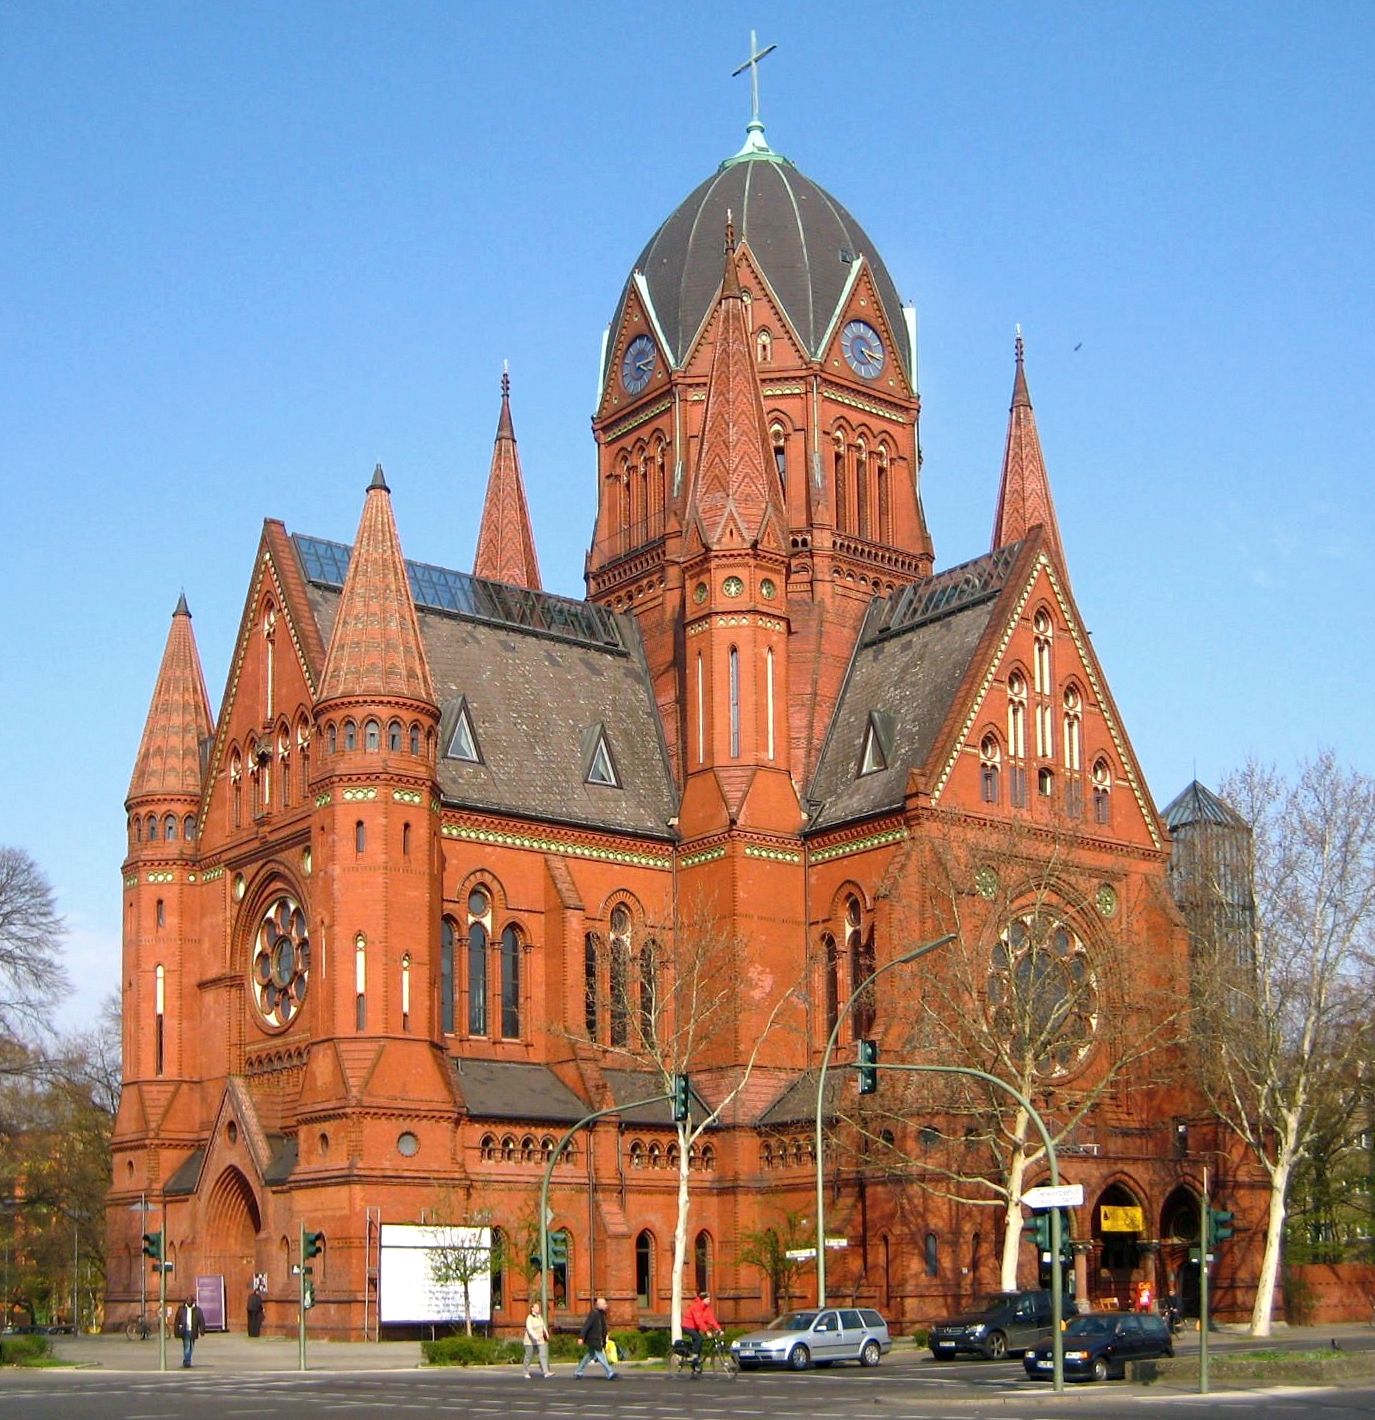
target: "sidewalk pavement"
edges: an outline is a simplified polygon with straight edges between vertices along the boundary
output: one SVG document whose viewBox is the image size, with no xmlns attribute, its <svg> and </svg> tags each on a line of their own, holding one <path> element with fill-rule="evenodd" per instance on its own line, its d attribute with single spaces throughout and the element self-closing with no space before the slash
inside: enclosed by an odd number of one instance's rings
<svg viewBox="0 0 1375 1420">
<path fill-rule="evenodd" d="M 296 1337 L 268 1336 L 249 1338 L 243 1332 L 211 1333 L 204 1335 L 195 1345 L 193 1366 L 197 1370 L 245 1373 L 295 1371 L 299 1369 L 299 1349 Z M 424 1364 L 419 1341 L 351 1342 L 308 1339 L 307 1360 L 310 1372 L 352 1372 L 415 1369 Z M 130 1340 L 119 1334 L 63 1336 L 52 1336 L 55 1357 L 61 1362 L 113 1372 L 157 1372 L 159 1351 L 156 1334 L 145 1340 Z M 169 1335 L 166 1346 L 167 1370 L 181 1370 L 182 1342 Z"/>
</svg>

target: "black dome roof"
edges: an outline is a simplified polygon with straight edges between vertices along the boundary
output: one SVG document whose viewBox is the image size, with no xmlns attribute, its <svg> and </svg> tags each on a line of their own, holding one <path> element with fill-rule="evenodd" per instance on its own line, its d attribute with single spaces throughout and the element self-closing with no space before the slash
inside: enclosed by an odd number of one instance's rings
<svg viewBox="0 0 1375 1420">
<path fill-rule="evenodd" d="M 729 211 L 738 236 L 745 240 L 807 350 L 816 358 L 853 271 L 855 258 L 865 257 L 909 378 L 912 374 L 906 324 L 896 287 L 866 232 L 837 200 L 762 142 L 762 127 L 754 126 L 742 152 L 727 160 L 680 204 L 650 239 L 633 268 L 644 275 L 654 313 L 674 363 L 680 366 L 712 305 L 721 281 L 723 243 Z M 618 303 L 612 329 L 618 325 L 634 273 Z"/>
</svg>

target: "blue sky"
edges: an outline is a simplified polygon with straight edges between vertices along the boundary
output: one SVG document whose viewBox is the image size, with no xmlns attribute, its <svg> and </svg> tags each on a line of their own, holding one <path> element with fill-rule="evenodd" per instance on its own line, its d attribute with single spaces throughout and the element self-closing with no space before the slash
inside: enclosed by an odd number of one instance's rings
<svg viewBox="0 0 1375 1420">
<path fill-rule="evenodd" d="M 173 607 L 185 589 L 213 701 L 218 704 L 262 518 L 342 541 L 352 537 L 374 462 L 384 463 L 407 555 L 470 569 L 505 360 L 511 361 L 514 415 L 546 587 L 577 596 L 595 506 L 591 411 L 600 339 L 630 265 L 653 229 L 744 138 L 749 82 L 731 78 L 754 28 L 779 47 L 759 71 L 768 141 L 853 210 L 920 318 L 925 507 L 942 567 L 986 550 L 1011 387 L 1013 325 L 1025 329 L 1027 369 L 1077 597 L 1158 803 L 1256 753 L 1288 765 L 1324 744 L 1372 772 L 1370 391 L 1375 388 L 1374 13 L 1367 4 L 754 5 L 82 4 L 0 1 L 0 78 L 6 98 L 0 153 L 0 448 L 8 490 L 0 840 L 30 850 L 58 889 L 78 990 L 61 1020 L 81 1022 L 118 980 L 123 799 Z"/>
</svg>

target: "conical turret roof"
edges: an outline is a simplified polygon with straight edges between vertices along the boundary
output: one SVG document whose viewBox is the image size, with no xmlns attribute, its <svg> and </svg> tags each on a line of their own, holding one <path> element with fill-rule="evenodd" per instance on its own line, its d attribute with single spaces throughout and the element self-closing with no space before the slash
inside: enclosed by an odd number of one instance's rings
<svg viewBox="0 0 1375 1420">
<path fill-rule="evenodd" d="M 1201 824 L 1211 824 L 1244 829 L 1248 827 L 1244 819 L 1228 804 L 1199 781 L 1195 779 L 1165 807 L 1162 815 L 1171 833 L 1181 828 Z"/>
<path fill-rule="evenodd" d="M 379 463 L 366 494 L 365 503 L 333 627 L 319 697 L 323 701 L 340 698 L 402 697 L 435 705 L 435 697 L 385 478 Z"/>
<path fill-rule="evenodd" d="M 510 411 L 510 375 L 503 372 L 501 408 L 479 534 L 474 569 L 475 576 L 538 590 L 542 589 L 516 441 Z"/>
<path fill-rule="evenodd" d="M 1016 337 L 1014 385 L 991 550 L 1022 540 L 1033 526 L 1041 525 L 1062 569 L 1066 570 L 1064 552 L 1025 374 L 1023 341 L 1019 330 Z"/>
<path fill-rule="evenodd" d="M 175 608 L 128 792 L 129 800 L 157 796 L 198 796 L 201 790 L 200 744 L 213 733 L 211 710 L 184 592 Z"/>
<path fill-rule="evenodd" d="M 753 357 L 735 259 L 733 233 L 728 227 L 726 252 L 697 462 L 689 495 L 688 521 L 708 548 L 745 547 L 761 544 L 781 550 L 784 543 L 777 496 L 778 477 L 768 438 L 767 420 Z"/>
</svg>

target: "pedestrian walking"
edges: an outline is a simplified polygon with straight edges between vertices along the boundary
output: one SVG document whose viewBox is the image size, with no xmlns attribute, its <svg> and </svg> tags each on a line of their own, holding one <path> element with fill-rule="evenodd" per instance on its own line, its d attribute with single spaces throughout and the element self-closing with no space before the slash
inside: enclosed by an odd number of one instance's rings
<svg viewBox="0 0 1375 1420">
<path fill-rule="evenodd" d="M 247 1333 L 250 1338 L 260 1337 L 264 1311 L 264 1302 L 261 1294 L 256 1288 L 251 1290 L 247 1302 Z"/>
<path fill-rule="evenodd" d="M 575 1369 L 574 1378 L 581 1379 L 586 1368 L 590 1362 L 595 1361 L 602 1367 L 608 1380 L 618 1379 L 618 1373 L 614 1370 L 606 1352 L 606 1345 L 609 1334 L 607 1316 L 608 1302 L 606 1298 L 599 1296 L 584 1322 L 580 1334 L 584 1351 Z"/>
<path fill-rule="evenodd" d="M 174 1324 L 174 1335 L 182 1339 L 183 1349 L 182 1368 L 191 1368 L 193 1351 L 195 1343 L 206 1330 L 204 1313 L 197 1304 L 194 1296 L 188 1296 L 183 1304 L 177 1308 Z"/>
<path fill-rule="evenodd" d="M 537 1353 L 543 1378 L 549 1378 L 552 1374 L 549 1361 L 549 1330 L 538 1301 L 531 1301 L 525 1323 L 524 1340 L 524 1378 L 531 1379 L 531 1361 Z"/>
</svg>

